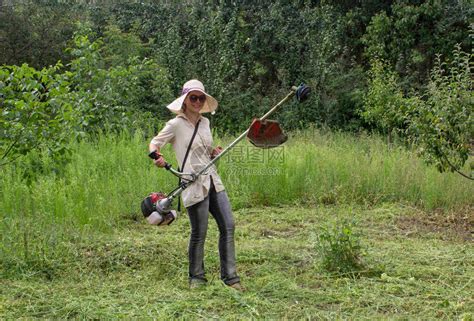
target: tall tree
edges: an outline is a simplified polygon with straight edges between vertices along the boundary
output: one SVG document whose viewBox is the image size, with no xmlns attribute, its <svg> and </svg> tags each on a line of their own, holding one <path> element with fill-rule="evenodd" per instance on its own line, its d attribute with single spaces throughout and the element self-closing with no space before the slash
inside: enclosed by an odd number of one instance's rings
<svg viewBox="0 0 474 321">
<path fill-rule="evenodd" d="M 59 60 L 66 60 L 67 58 L 63 51 L 73 34 L 75 27 L 75 21 L 85 18 L 83 13 L 74 6 L 61 1 L 47 0 L 39 1 L 26 1 L 7 5 L 5 1 L 0 12 L 0 50 L 2 54 L 0 57 L 0 64 L 19 65 L 26 63 L 37 68 L 53 65 Z"/>
</svg>

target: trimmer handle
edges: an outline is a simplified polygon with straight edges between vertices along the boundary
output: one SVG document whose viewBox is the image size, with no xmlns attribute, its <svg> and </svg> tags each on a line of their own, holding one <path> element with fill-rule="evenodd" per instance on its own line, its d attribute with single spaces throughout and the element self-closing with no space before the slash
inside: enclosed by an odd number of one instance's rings
<svg viewBox="0 0 474 321">
<path fill-rule="evenodd" d="M 180 172 L 172 168 L 172 165 L 169 163 L 165 162 L 164 168 L 169 171 L 174 175 L 178 177 L 183 179 L 184 176 L 188 176 L 191 178 L 187 178 L 185 179 L 189 182 L 195 181 L 197 177 L 194 173 L 188 173 Z M 163 156 L 155 150 L 155 151 L 149 153 L 148 156 L 154 160 L 156 160 L 160 157 Z"/>
</svg>

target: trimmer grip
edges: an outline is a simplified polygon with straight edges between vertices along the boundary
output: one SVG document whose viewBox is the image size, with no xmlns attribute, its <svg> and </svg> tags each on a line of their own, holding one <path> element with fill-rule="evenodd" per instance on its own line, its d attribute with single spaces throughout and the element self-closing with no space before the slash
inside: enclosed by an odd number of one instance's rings
<svg viewBox="0 0 474 321">
<path fill-rule="evenodd" d="M 151 159 L 156 160 L 162 155 L 160 154 L 155 150 L 151 152 L 148 155 Z"/>
<path fill-rule="evenodd" d="M 147 155 L 152 159 L 155 160 L 159 159 L 162 155 L 160 152 L 159 154 L 156 150 L 151 152 Z M 170 170 L 172 166 L 172 165 L 166 162 L 165 163 L 164 167 L 166 170 Z"/>
</svg>

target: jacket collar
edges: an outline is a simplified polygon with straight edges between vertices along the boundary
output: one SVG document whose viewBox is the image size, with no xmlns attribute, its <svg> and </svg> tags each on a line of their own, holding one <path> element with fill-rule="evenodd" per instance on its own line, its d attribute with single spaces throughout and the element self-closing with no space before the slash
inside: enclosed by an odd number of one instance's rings
<svg viewBox="0 0 474 321">
<path fill-rule="evenodd" d="M 195 126 L 183 112 L 181 112 L 175 117 L 178 118 L 182 118 L 186 120 L 186 121 L 194 126 Z M 200 113 L 200 116 L 198 120 L 202 120 L 203 117 Z"/>
</svg>

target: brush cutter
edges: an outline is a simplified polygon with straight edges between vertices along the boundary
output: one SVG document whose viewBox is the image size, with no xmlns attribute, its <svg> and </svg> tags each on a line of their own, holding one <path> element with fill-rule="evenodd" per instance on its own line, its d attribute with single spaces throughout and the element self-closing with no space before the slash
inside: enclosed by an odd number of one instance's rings
<svg viewBox="0 0 474 321">
<path fill-rule="evenodd" d="M 206 165 L 195 173 L 186 173 L 175 170 L 170 164 L 166 163 L 165 168 L 173 174 L 181 179 L 179 186 L 167 195 L 161 192 L 149 194 L 141 203 L 141 209 L 143 214 L 149 223 L 155 225 L 170 225 L 177 217 L 177 212 L 171 209 L 173 201 L 176 198 L 191 184 L 201 175 L 229 151 L 246 136 L 253 145 L 262 148 L 270 148 L 278 146 L 282 144 L 287 140 L 287 136 L 283 132 L 277 121 L 270 120 L 266 119 L 294 95 L 299 103 L 303 102 L 310 96 L 311 89 L 302 83 L 299 87 L 293 86 L 289 94 L 273 107 L 263 116 L 253 120 L 252 125 Z M 153 152 L 148 155 L 153 159 L 157 159 L 161 156 L 155 152 Z"/>
</svg>

